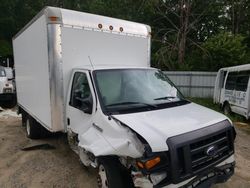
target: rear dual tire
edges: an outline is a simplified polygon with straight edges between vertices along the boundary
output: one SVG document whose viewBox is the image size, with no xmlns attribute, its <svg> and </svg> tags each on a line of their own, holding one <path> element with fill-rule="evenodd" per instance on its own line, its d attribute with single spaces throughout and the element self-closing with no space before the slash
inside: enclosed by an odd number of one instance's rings
<svg viewBox="0 0 250 188">
<path fill-rule="evenodd" d="M 27 137 L 33 139 L 37 139 L 41 137 L 41 127 L 34 118 L 33 118 L 29 116 L 27 117 L 26 118 L 26 123 L 25 121 L 26 129 L 26 133 Z"/>
</svg>

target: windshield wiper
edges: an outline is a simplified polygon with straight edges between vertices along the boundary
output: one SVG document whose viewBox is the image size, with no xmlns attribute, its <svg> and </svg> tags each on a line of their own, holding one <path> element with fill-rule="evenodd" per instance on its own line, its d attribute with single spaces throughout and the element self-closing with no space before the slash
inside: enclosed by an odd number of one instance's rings
<svg viewBox="0 0 250 188">
<path fill-rule="evenodd" d="M 163 97 L 156 98 L 153 100 L 166 100 L 175 98 L 177 97 L 171 96 L 167 96 Z"/>
<path fill-rule="evenodd" d="M 115 106 L 124 105 L 137 104 L 141 104 L 145 106 L 154 107 L 152 108 L 157 108 L 157 106 L 153 104 L 144 103 L 140 102 L 118 102 L 120 103 L 115 103 L 107 105 L 105 106 L 108 107 Z"/>
</svg>

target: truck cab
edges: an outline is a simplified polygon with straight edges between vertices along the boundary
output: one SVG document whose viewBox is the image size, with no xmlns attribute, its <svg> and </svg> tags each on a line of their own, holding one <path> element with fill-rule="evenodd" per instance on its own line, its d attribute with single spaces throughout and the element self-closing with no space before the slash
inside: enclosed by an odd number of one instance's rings
<svg viewBox="0 0 250 188">
<path fill-rule="evenodd" d="M 186 100 L 174 85 L 161 70 L 150 68 L 113 68 L 111 69 L 97 69 L 91 70 L 77 69 L 73 70 L 69 89 L 66 114 L 67 118 L 67 128 L 70 136 L 71 146 L 80 156 L 81 160 L 85 165 L 99 166 L 99 186 L 104 188 L 108 181 L 111 187 L 117 186 L 117 182 L 107 176 L 112 170 L 119 174 L 125 171 L 128 177 L 134 174 L 133 183 L 136 187 L 175 187 L 199 185 L 201 187 L 208 187 L 214 183 L 219 183 L 228 179 L 234 173 L 234 144 L 235 132 L 230 121 L 225 116 Z M 121 179 L 119 186 L 123 185 L 127 186 L 128 179 Z M 207 172 L 206 176 L 201 172 Z"/>
</svg>

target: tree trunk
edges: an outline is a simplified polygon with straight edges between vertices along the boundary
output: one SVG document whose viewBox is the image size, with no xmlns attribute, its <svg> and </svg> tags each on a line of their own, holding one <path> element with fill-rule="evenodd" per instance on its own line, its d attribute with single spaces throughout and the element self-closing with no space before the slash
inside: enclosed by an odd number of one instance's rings
<svg viewBox="0 0 250 188">
<path fill-rule="evenodd" d="M 179 43 L 178 54 L 178 63 L 180 64 L 184 64 L 185 54 L 186 44 L 188 28 L 189 23 L 190 9 L 190 0 L 181 0 L 180 3 L 180 27 L 178 39 Z"/>
</svg>

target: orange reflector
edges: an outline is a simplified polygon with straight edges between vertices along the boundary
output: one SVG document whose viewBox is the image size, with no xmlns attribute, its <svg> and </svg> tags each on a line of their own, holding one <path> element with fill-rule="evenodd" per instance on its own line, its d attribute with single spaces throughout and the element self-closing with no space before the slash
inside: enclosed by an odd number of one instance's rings
<svg viewBox="0 0 250 188">
<path fill-rule="evenodd" d="M 137 165 L 138 167 L 143 169 L 144 167 L 143 163 L 139 162 L 137 162 Z"/>
<path fill-rule="evenodd" d="M 98 28 L 101 29 L 102 29 L 103 25 L 102 27 L 102 24 L 98 24 Z"/>
<path fill-rule="evenodd" d="M 50 16 L 49 19 L 51 21 L 57 21 L 58 19 L 58 17 L 54 16 Z"/>
<path fill-rule="evenodd" d="M 146 169 L 150 169 L 156 165 L 160 162 L 160 157 L 156 157 L 156 158 L 149 160 L 145 163 L 145 165 Z"/>
</svg>

